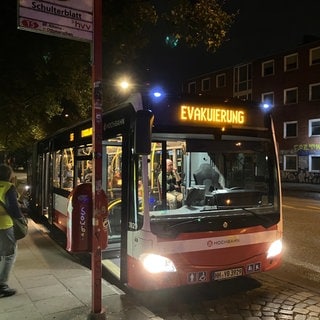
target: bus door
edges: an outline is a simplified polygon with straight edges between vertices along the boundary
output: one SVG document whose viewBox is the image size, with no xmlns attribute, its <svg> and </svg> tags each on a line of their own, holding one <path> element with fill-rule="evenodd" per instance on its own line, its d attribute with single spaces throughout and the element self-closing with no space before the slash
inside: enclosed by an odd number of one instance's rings
<svg viewBox="0 0 320 320">
<path fill-rule="evenodd" d="M 50 184 L 48 183 L 50 180 L 50 153 L 45 153 L 42 158 L 40 162 L 39 174 L 41 175 L 40 180 L 42 184 L 39 191 L 40 195 L 41 206 L 40 207 L 42 211 L 42 214 L 45 215 L 50 221 L 52 218 L 52 200 L 50 196 L 49 187 L 50 189 Z"/>
<path fill-rule="evenodd" d="M 74 148 L 69 147 L 53 151 L 51 155 L 52 159 L 50 162 L 52 166 L 51 172 L 50 187 L 53 190 L 50 190 L 50 194 L 52 197 L 51 204 L 52 202 L 52 209 L 49 209 L 49 217 L 51 214 L 50 222 L 55 224 L 59 228 L 66 233 L 67 223 L 67 212 L 68 198 L 75 185 L 74 178 L 75 180 L 74 166 L 75 160 Z"/>
<path fill-rule="evenodd" d="M 180 141 L 163 141 L 161 142 L 156 142 L 152 143 L 152 151 L 150 161 L 149 160 L 150 166 L 149 172 L 150 180 L 150 192 L 151 190 L 150 199 L 150 209 L 154 208 L 156 205 L 158 208 L 162 207 L 166 207 L 169 199 L 167 199 L 168 195 L 166 191 L 167 187 L 166 175 L 162 175 L 163 171 L 170 175 L 170 172 L 166 172 L 167 170 L 167 161 L 171 160 L 172 168 L 176 174 L 175 179 L 178 179 L 177 183 L 179 184 L 179 192 L 185 193 L 183 180 L 184 181 L 189 170 L 185 170 L 186 163 L 184 163 L 183 156 L 184 142 Z"/>
<path fill-rule="evenodd" d="M 108 248 L 102 252 L 102 264 L 118 279 L 120 279 L 121 251 L 121 242 L 122 234 L 121 230 L 122 198 L 123 189 L 122 178 L 123 169 L 122 158 L 122 137 L 120 136 L 112 139 L 110 139 L 103 144 L 104 150 L 102 157 L 103 168 L 102 169 L 102 178 L 103 188 L 106 192 L 108 200 L 108 212 L 109 216 L 108 221 L 109 221 L 108 230 Z"/>
</svg>

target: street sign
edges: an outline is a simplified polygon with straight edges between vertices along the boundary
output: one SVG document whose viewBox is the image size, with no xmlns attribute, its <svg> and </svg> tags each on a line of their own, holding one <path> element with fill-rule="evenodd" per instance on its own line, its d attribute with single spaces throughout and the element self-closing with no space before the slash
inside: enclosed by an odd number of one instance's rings
<svg viewBox="0 0 320 320">
<path fill-rule="evenodd" d="M 92 41 L 93 37 L 93 0 L 48 0 L 44 1 L 40 0 L 19 0 L 18 13 L 18 29 L 71 39 L 83 41 Z"/>
</svg>

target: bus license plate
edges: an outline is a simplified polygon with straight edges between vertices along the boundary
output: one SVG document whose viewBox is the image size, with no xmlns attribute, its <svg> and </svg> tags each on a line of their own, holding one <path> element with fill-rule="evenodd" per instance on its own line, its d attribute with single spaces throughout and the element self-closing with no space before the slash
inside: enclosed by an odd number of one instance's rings
<svg viewBox="0 0 320 320">
<path fill-rule="evenodd" d="M 213 280 L 222 280 L 234 278 L 243 275 L 243 269 L 241 268 L 235 268 L 233 269 L 229 269 L 225 270 L 217 271 L 213 273 Z"/>
</svg>

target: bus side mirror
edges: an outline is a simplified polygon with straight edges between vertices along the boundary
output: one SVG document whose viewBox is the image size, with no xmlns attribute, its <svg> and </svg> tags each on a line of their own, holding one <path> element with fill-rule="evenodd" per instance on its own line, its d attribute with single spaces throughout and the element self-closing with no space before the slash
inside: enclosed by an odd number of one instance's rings
<svg viewBox="0 0 320 320">
<path fill-rule="evenodd" d="M 134 150 L 135 154 L 142 155 L 147 155 L 151 153 L 151 139 L 152 129 L 154 117 L 153 113 L 149 110 L 139 110 L 136 114 L 135 132 L 134 139 Z"/>
</svg>

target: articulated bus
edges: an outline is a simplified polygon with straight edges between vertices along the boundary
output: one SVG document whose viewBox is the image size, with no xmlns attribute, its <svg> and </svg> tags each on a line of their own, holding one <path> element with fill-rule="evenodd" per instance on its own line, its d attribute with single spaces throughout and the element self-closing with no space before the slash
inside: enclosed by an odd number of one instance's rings
<svg viewBox="0 0 320 320">
<path fill-rule="evenodd" d="M 137 94 L 132 98 L 103 114 L 103 163 L 102 186 L 108 198 L 108 246 L 102 253 L 103 270 L 114 276 L 126 287 L 141 291 L 150 291 L 219 281 L 275 269 L 281 264 L 283 227 L 282 222 L 282 205 L 277 147 L 271 112 L 255 104 L 232 99 L 218 101 L 206 98 L 164 99 L 154 103 Z M 67 227 L 67 210 L 70 193 L 77 185 L 91 181 L 92 149 L 92 132 L 91 119 L 58 132 L 36 144 L 33 157 L 32 196 L 33 210 L 66 233 Z"/>
</svg>

